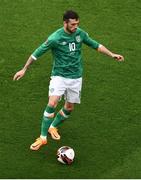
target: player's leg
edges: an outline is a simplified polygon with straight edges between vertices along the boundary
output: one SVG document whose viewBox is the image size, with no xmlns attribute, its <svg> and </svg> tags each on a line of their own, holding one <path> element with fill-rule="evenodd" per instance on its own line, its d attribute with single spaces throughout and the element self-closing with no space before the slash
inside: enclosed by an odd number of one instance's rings
<svg viewBox="0 0 141 180">
<path fill-rule="evenodd" d="M 54 119 L 54 115 L 55 109 L 57 105 L 60 98 L 60 96 L 51 96 L 50 95 L 48 104 L 44 112 L 42 120 L 41 131 L 41 136 L 42 138 L 46 138 L 47 134 L 47 132 L 50 126 Z"/>
<path fill-rule="evenodd" d="M 65 104 L 63 108 L 59 111 L 54 119 L 54 120 L 51 125 L 51 127 L 57 127 L 66 119 L 67 119 L 73 110 L 74 108 L 74 104 L 73 103 L 65 102 Z"/>
<path fill-rule="evenodd" d="M 64 107 L 58 112 L 53 121 L 50 127 L 48 132 L 50 133 L 52 138 L 56 140 L 60 140 L 60 136 L 57 131 L 57 127 L 65 121 L 69 116 L 73 110 L 74 108 L 74 103 L 71 103 L 66 101 Z"/>
<path fill-rule="evenodd" d="M 48 132 L 50 133 L 53 139 L 58 140 L 60 139 L 60 136 L 54 136 L 53 129 L 55 130 L 56 128 L 57 127 L 68 118 L 72 111 L 74 107 L 75 102 L 76 103 L 80 104 L 80 96 L 82 84 L 82 78 L 77 78 L 79 79 L 68 79 L 64 80 L 65 82 L 66 85 L 67 83 L 67 88 L 64 95 L 65 97 L 66 102 L 63 108 L 59 111 L 54 119 L 54 120 L 51 125 Z"/>
<path fill-rule="evenodd" d="M 54 76 L 52 77 L 51 78 L 49 88 L 49 101 L 47 106 L 45 110 L 43 115 L 41 129 L 41 133 L 40 138 L 36 139 L 38 140 L 29 147 L 33 150 L 37 150 L 43 145 L 47 143 L 47 135 L 48 129 L 53 120 L 54 116 L 55 107 L 57 106 L 58 101 L 62 95 L 63 95 L 65 91 L 65 87 L 63 82 L 63 78 L 62 78 L 58 76 Z"/>
<path fill-rule="evenodd" d="M 51 96 L 50 95 L 48 104 L 43 114 L 42 122 L 41 127 L 41 133 L 40 137 L 36 139 L 36 140 L 30 147 L 31 150 L 37 150 L 43 145 L 47 144 L 47 132 L 54 118 L 55 107 L 57 106 L 59 98 L 61 97 L 59 96 Z"/>
</svg>

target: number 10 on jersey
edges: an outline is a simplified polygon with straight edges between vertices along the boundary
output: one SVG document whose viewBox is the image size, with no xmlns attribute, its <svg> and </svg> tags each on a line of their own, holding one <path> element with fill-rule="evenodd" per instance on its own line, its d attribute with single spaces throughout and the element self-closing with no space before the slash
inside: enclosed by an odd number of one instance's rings
<svg viewBox="0 0 141 180">
<path fill-rule="evenodd" d="M 74 41 L 73 43 L 69 43 L 69 50 L 71 51 L 75 51 L 76 47 Z"/>
</svg>

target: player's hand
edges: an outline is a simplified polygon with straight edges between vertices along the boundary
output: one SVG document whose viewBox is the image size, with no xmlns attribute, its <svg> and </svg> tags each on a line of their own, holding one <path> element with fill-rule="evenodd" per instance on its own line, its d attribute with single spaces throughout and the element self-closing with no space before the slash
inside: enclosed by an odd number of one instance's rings
<svg viewBox="0 0 141 180">
<path fill-rule="evenodd" d="M 124 61 L 124 57 L 121 55 L 117 54 L 113 54 L 113 58 L 117 60 L 118 61 Z"/>
<path fill-rule="evenodd" d="M 25 70 L 23 69 L 19 71 L 14 75 L 13 80 L 18 80 L 24 76 L 25 74 Z"/>
</svg>

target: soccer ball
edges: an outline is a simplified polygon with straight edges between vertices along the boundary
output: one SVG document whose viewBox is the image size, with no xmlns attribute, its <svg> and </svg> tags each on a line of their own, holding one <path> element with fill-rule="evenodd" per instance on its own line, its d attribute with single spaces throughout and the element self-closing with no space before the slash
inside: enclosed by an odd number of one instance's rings
<svg viewBox="0 0 141 180">
<path fill-rule="evenodd" d="M 62 163 L 64 164 L 68 164 L 68 165 L 72 164 L 73 161 L 75 156 L 74 150 L 70 147 L 68 146 L 64 146 L 60 147 L 57 151 L 57 160 Z"/>
</svg>

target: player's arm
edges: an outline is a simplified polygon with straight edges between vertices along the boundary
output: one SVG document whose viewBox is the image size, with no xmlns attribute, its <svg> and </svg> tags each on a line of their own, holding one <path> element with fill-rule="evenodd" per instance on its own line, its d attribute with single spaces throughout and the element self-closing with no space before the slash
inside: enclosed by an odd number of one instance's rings
<svg viewBox="0 0 141 180">
<path fill-rule="evenodd" d="M 23 68 L 14 75 L 13 80 L 18 80 L 24 76 L 26 71 L 31 64 L 32 64 L 34 60 L 33 56 L 30 56 L 27 61 Z"/>
<path fill-rule="evenodd" d="M 100 44 L 96 41 L 89 37 L 89 36 L 85 31 L 85 34 L 83 42 L 90 47 L 92 47 L 92 48 L 97 50 L 97 51 L 107 55 L 111 57 L 116 59 L 118 61 L 123 61 L 124 59 L 124 57 L 122 55 L 116 54 L 107 49 L 106 47 L 101 44 Z"/>
<path fill-rule="evenodd" d="M 41 56 L 48 50 L 52 47 L 53 47 L 53 40 L 49 39 L 36 49 L 28 59 L 26 63 L 23 68 L 14 75 L 13 80 L 18 80 L 24 76 L 26 71 L 32 63 L 36 60 Z"/>
<path fill-rule="evenodd" d="M 90 37 L 88 34 L 89 33 L 83 32 L 84 34 L 83 43 L 92 48 L 97 50 L 100 44 L 96 41 L 91 38 Z"/>
<path fill-rule="evenodd" d="M 116 59 L 118 61 L 123 61 L 124 59 L 124 57 L 122 55 L 116 54 L 107 49 L 106 47 L 100 44 L 98 48 L 97 47 L 97 51 L 107 55 L 111 57 Z"/>
</svg>

